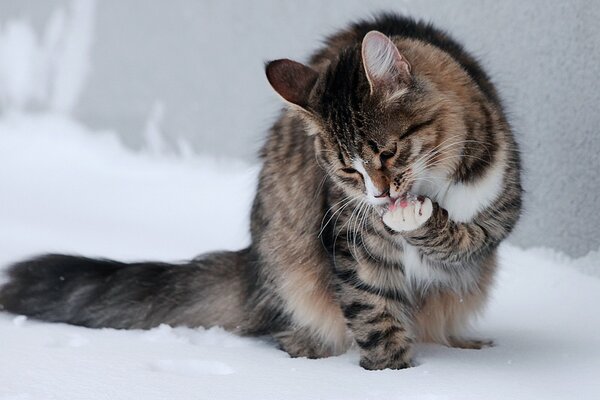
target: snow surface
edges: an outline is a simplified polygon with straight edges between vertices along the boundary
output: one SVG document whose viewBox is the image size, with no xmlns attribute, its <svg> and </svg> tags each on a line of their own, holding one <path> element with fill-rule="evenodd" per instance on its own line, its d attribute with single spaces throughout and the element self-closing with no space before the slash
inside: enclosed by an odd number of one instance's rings
<svg viewBox="0 0 600 400">
<path fill-rule="evenodd" d="M 508 245 L 501 249 L 501 268 L 493 298 L 484 318 L 476 325 L 477 336 L 495 339 L 496 347 L 479 351 L 451 349 L 436 345 L 419 345 L 416 349 L 417 367 L 406 370 L 369 372 L 358 367 L 358 353 L 354 348 L 342 356 L 319 360 L 291 359 L 267 338 L 240 338 L 218 328 L 206 329 L 173 328 L 164 326 L 148 331 L 94 330 L 60 324 L 44 323 L 0 312 L 0 399 L 397 399 L 599 399 L 600 395 L 600 281 L 591 271 L 598 271 L 599 258 L 596 252 L 579 263 L 547 249 L 524 250 Z M 240 248 L 248 244 L 248 213 L 256 182 L 257 167 L 229 160 L 166 157 L 151 153 L 137 154 L 126 151 L 112 132 L 93 132 L 67 117 L 49 113 L 38 115 L 14 113 L 0 117 L 0 265 L 4 266 L 23 257 L 47 251 L 73 252 L 93 256 L 105 256 L 126 259 L 184 260 L 207 250 Z"/>
</svg>

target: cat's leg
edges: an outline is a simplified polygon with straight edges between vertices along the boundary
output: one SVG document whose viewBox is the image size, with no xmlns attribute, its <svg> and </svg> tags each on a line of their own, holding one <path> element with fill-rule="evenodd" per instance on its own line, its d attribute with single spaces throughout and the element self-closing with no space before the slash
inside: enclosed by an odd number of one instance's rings
<svg viewBox="0 0 600 400">
<path fill-rule="evenodd" d="M 413 340 L 410 334 L 410 323 L 404 322 L 396 316 L 403 308 L 391 300 L 385 299 L 373 294 L 366 294 L 349 283 L 342 283 L 344 301 L 342 306 L 356 343 L 360 351 L 360 364 L 363 368 L 371 370 L 388 369 L 403 369 L 411 366 L 411 347 Z"/>
<path fill-rule="evenodd" d="M 304 357 L 312 359 L 329 357 L 335 355 L 335 353 L 332 349 L 332 347 L 315 337 L 314 332 L 306 328 L 290 328 L 289 330 L 283 331 L 276 334 L 274 336 L 282 350 L 286 352 L 292 357 Z"/>
<path fill-rule="evenodd" d="M 433 261 L 448 264 L 457 264 L 474 263 L 489 256 L 509 233 L 512 226 L 512 221 L 517 219 L 520 208 L 512 203 L 512 197 L 502 198 L 492 205 L 482 211 L 469 222 L 458 222 L 451 219 L 447 210 L 425 197 L 420 196 L 403 204 L 399 204 L 384 214 L 382 220 L 387 227 L 401 235 L 407 243 L 419 249 L 419 254 Z"/>
<path fill-rule="evenodd" d="M 281 348 L 293 357 L 321 357 L 340 354 L 346 351 L 351 342 L 348 333 L 344 318 L 336 298 L 330 259 L 316 235 L 299 234 L 312 228 L 291 228 L 283 225 L 284 220 L 274 220 L 269 226 L 269 231 L 264 233 L 261 239 L 261 255 L 260 278 L 262 282 L 261 294 L 257 296 L 259 304 L 268 304 L 271 309 L 279 310 L 285 321 L 283 326 L 278 322 L 273 328 L 267 319 L 262 330 L 273 334 L 278 341 Z M 322 215 L 312 220 L 321 221 Z"/>
<path fill-rule="evenodd" d="M 354 339 L 360 350 L 360 364 L 363 368 L 371 370 L 390 369 L 403 369 L 411 366 L 411 346 L 413 342 L 411 314 L 407 305 L 403 303 L 397 293 L 379 289 L 361 280 L 349 267 L 352 262 L 349 258 L 343 267 L 340 259 L 337 263 L 339 280 L 338 285 L 339 300 L 348 325 L 352 332 Z"/>
</svg>

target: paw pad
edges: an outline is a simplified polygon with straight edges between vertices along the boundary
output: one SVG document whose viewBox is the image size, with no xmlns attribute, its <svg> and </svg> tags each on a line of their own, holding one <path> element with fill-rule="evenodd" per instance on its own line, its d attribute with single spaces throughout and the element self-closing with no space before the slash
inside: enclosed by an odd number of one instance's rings
<svg viewBox="0 0 600 400">
<path fill-rule="evenodd" d="M 391 229 L 398 232 L 409 231 L 416 229 L 423 225 L 431 216 L 433 211 L 433 205 L 430 199 L 423 196 L 415 196 L 410 194 L 396 200 L 383 215 L 383 222 Z"/>
</svg>

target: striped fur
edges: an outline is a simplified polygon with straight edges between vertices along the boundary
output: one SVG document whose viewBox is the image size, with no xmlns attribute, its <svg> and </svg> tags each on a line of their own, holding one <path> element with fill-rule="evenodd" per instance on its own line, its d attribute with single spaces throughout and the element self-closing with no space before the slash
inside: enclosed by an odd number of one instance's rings
<svg viewBox="0 0 600 400">
<path fill-rule="evenodd" d="M 478 348 L 488 342 L 468 340 L 460 335 L 472 315 L 482 310 L 495 273 L 497 245 L 509 234 L 521 214 L 520 155 L 493 85 L 475 59 L 445 33 L 429 25 L 394 15 L 383 15 L 373 20 L 356 23 L 328 38 L 325 46 L 316 52 L 307 65 L 289 60 L 276 60 L 266 66 L 267 79 L 288 105 L 269 133 L 261 154 L 263 164 L 251 218 L 252 245 L 246 250 L 205 255 L 179 267 L 153 263 L 122 264 L 110 261 L 57 256 L 36 259 L 17 264 L 10 271 L 11 280 L 0 291 L 0 304 L 9 311 L 44 319 L 94 327 L 147 328 L 162 323 L 193 326 L 219 326 L 246 335 L 271 334 L 291 356 L 322 357 L 344 352 L 353 340 L 361 351 L 360 365 L 367 369 L 404 368 L 411 366 L 411 344 L 417 341 L 432 341 L 455 347 Z M 390 205 L 409 192 L 431 200 L 431 216 L 410 229 L 383 222 L 382 217 L 398 211 Z"/>
</svg>

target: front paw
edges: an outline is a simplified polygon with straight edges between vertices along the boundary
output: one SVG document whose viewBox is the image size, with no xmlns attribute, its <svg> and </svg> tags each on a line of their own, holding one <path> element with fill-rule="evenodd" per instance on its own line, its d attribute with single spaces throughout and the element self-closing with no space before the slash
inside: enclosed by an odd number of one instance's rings
<svg viewBox="0 0 600 400">
<path fill-rule="evenodd" d="M 429 198 L 421 196 L 409 196 L 397 199 L 395 203 L 383 215 L 383 221 L 386 226 L 395 231 L 400 232 L 411 231 L 420 227 L 428 221 L 432 214 L 433 210 L 433 204 Z"/>
<path fill-rule="evenodd" d="M 388 357 L 377 359 L 373 359 L 368 357 L 362 356 L 360 360 L 360 366 L 365 369 L 370 370 L 397 369 L 404 369 L 412 367 L 412 364 L 410 358 L 403 356 L 397 357 Z"/>
</svg>

